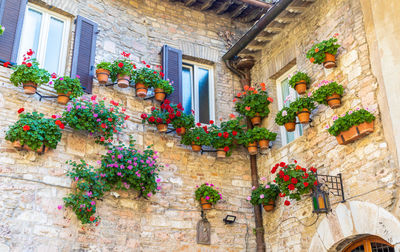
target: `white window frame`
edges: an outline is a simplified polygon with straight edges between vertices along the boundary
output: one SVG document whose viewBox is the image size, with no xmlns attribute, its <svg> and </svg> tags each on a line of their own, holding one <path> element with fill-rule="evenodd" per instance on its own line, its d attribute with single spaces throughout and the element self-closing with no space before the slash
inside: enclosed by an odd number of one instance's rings
<svg viewBox="0 0 400 252">
<path fill-rule="evenodd" d="M 210 116 L 209 114 L 210 120 L 216 121 L 215 120 L 215 102 L 214 75 L 214 71 L 213 66 L 207 65 L 192 61 L 187 60 L 183 60 L 182 62 L 182 66 L 184 67 L 191 68 L 192 79 L 193 83 L 192 94 L 192 108 L 195 112 L 195 122 L 199 122 L 199 113 L 198 113 L 200 106 L 198 97 L 199 93 L 199 89 L 198 82 L 199 82 L 198 77 L 196 73 L 199 67 L 200 68 L 207 69 L 209 72 L 209 96 L 210 112 Z"/>
<path fill-rule="evenodd" d="M 286 79 L 291 75 L 294 75 L 298 70 L 297 71 L 297 66 L 294 66 L 283 74 L 278 78 L 276 79 L 276 83 L 278 102 L 278 109 L 281 110 L 284 106 L 284 100 L 282 92 L 282 82 Z M 288 144 L 287 136 L 286 134 L 286 130 L 284 126 L 280 126 L 280 130 L 282 142 L 282 146 L 284 146 Z M 291 101 L 295 101 L 295 97 L 299 97 L 295 89 L 291 88 L 289 88 L 289 94 L 292 98 Z M 295 137 L 294 141 L 301 136 L 300 133 L 299 125 L 300 124 L 296 125 L 296 130 L 294 131 Z"/>
<path fill-rule="evenodd" d="M 48 36 L 49 29 L 51 17 L 53 17 L 64 22 L 64 27 L 63 31 L 61 48 L 59 60 L 59 65 L 57 75 L 65 75 L 68 48 L 69 34 L 70 32 L 71 18 L 65 16 L 55 12 L 39 6 L 35 5 L 31 3 L 28 3 L 25 11 L 25 15 L 28 15 L 28 10 L 32 9 L 42 14 L 42 19 L 39 38 L 38 49 L 34 56 L 42 67 L 44 66 L 44 61 L 45 61 Z M 18 54 L 18 63 L 22 62 L 23 55 L 26 53 L 20 46 Z M 24 21 L 23 27 L 30 24 L 26 24 L 26 18 Z M 24 34 L 22 34 L 21 39 L 22 41 L 24 38 Z"/>
</svg>

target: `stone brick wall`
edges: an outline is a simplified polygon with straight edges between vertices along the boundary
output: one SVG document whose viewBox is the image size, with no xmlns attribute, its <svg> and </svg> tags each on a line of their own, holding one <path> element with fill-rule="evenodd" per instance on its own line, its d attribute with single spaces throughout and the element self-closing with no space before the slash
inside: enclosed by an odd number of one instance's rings
<svg viewBox="0 0 400 252">
<path fill-rule="evenodd" d="M 280 161 L 286 162 L 296 160 L 303 166 L 319 168 L 319 173 L 334 175 L 342 173 L 346 198 L 373 203 L 393 213 L 394 203 L 398 189 L 394 184 L 399 178 L 398 170 L 385 141 L 377 98 L 379 86 L 371 70 L 369 52 L 364 29 L 363 16 L 359 0 L 321 0 L 316 2 L 294 22 L 277 35 L 262 51 L 252 72 L 253 82 L 265 82 L 269 78 L 269 90 L 276 99 L 276 80 L 287 66 L 295 64 L 300 71 L 306 72 L 312 77 L 313 88 L 322 80 L 334 80 L 346 87 L 341 108 L 333 110 L 321 104 L 312 114 L 312 126 L 305 126 L 303 136 L 284 147 L 278 140 L 269 154 L 259 159 L 259 169 L 260 177 L 266 176 L 269 181 L 274 180 L 269 171 L 274 164 Z M 264 218 L 266 235 L 267 251 L 307 251 L 310 246 L 311 240 L 324 216 L 317 217 L 312 211 L 311 201 L 307 196 L 300 202 L 293 202 L 290 207 L 283 206 L 283 201 L 279 199 L 277 209 L 271 213 L 265 213 Z M 327 132 L 324 128 L 328 123 L 332 124 L 332 116 L 342 114 L 357 107 L 362 107 L 376 110 L 375 129 L 374 133 L 352 144 L 344 146 L 338 145 L 336 139 Z M 330 37 L 339 32 L 339 42 L 342 46 L 337 54 L 338 66 L 332 70 L 326 70 L 320 65 L 311 64 L 305 56 L 313 41 L 321 41 Z M 278 110 L 277 103 L 274 103 L 270 117 L 264 121 L 264 126 L 279 132 L 279 127 L 274 122 L 274 116 Z M 321 241 L 325 238 L 320 235 L 328 231 L 322 228 L 319 233 Z M 333 208 L 337 207 L 337 200 L 332 198 Z"/>
<path fill-rule="evenodd" d="M 248 156 L 245 152 L 235 152 L 232 157 L 219 161 L 213 153 L 201 155 L 194 153 L 179 143 L 179 138 L 175 134 L 162 135 L 149 126 L 143 127 L 139 117 L 142 112 L 149 111 L 153 103 L 135 98 L 133 89 L 122 90 L 117 87 L 99 87 L 95 81 L 93 93 L 123 103 L 127 108 L 127 114 L 131 116 L 126 128 L 120 136 L 120 140 L 127 142 L 130 135 L 136 140 L 139 148 L 154 143 L 154 149 L 160 153 L 161 162 L 168 165 L 160 173 L 162 180 L 162 191 L 149 200 L 137 199 L 134 192 L 119 192 L 107 195 L 98 205 L 98 213 L 103 219 L 97 228 L 82 228 L 73 213 L 67 209 L 58 210 L 57 206 L 62 204 L 62 198 L 70 192 L 70 181 L 65 174 L 69 168 L 65 161 L 85 159 L 89 164 L 97 165 L 96 161 L 105 153 L 104 147 L 97 145 L 87 134 L 66 128 L 57 149 L 41 156 L 30 152 L 17 152 L 4 138 L 9 125 L 13 124 L 18 118 L 16 111 L 23 106 L 28 113 L 35 110 L 47 115 L 60 114 L 64 107 L 49 99 L 39 101 L 37 96 L 28 96 L 9 82 L 10 70 L 0 67 L 0 223 L 0 251 L 75 251 L 81 250 L 96 251 L 242 251 L 256 247 L 252 230 L 254 225 L 252 207 L 246 200 L 251 185 Z M 161 64 L 160 52 L 162 45 L 166 44 L 183 50 L 184 57 L 213 63 L 215 71 L 216 116 L 226 118 L 232 110 L 232 97 L 239 84 L 237 79 L 223 64 L 220 59 L 226 50 L 224 41 L 218 34 L 227 30 L 241 34 L 249 27 L 233 22 L 227 18 L 186 8 L 181 4 L 155 0 L 133 0 L 129 1 L 101 0 L 78 1 L 48 0 L 33 2 L 50 6 L 57 11 L 84 16 L 98 23 L 100 31 L 97 42 L 96 63 L 105 60 L 112 60 L 123 51 L 132 52 L 135 62 L 143 60 L 152 64 Z M 194 199 L 195 186 L 207 181 L 219 186 L 224 200 L 206 215 L 212 226 L 211 246 L 196 245 L 196 224 L 200 217 L 199 205 Z M 228 214 L 237 215 L 237 222 L 232 225 L 225 225 L 222 220 Z M 38 90 L 45 95 L 54 94 L 50 87 L 42 86 Z M 68 73 L 71 62 L 70 56 L 66 67 Z M 71 38 L 75 28 L 72 25 Z"/>
</svg>

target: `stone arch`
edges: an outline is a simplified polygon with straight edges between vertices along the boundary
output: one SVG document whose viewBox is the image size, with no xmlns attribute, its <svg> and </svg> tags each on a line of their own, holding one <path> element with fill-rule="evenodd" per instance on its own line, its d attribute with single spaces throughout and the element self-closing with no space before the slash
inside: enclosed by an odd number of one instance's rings
<svg viewBox="0 0 400 252">
<path fill-rule="evenodd" d="M 392 214 L 383 208 L 371 203 L 358 201 L 350 201 L 343 204 L 339 204 L 333 211 L 332 214 L 327 215 L 320 223 L 315 234 L 312 239 L 309 252 L 326 252 L 340 251 L 347 245 L 353 241 L 368 235 L 374 235 L 380 237 L 395 246 L 395 251 L 400 252 L 400 221 Z"/>
</svg>

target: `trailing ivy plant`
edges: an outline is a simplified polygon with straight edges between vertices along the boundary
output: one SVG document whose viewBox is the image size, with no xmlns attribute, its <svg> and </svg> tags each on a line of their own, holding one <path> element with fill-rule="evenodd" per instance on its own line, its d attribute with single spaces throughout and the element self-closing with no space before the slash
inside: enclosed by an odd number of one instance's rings
<svg viewBox="0 0 400 252">
<path fill-rule="evenodd" d="M 290 108 L 296 113 L 302 111 L 303 109 L 307 109 L 311 112 L 312 110 L 316 108 L 314 101 L 311 97 L 298 97 L 295 101 L 290 104 Z"/>
<path fill-rule="evenodd" d="M 187 131 L 185 135 L 182 136 L 181 143 L 189 146 L 193 144 L 203 146 L 211 146 L 211 141 L 212 139 L 206 126 L 202 127 L 201 128 L 201 124 L 197 124 L 197 126 Z"/>
<path fill-rule="evenodd" d="M 245 92 L 236 94 L 239 97 L 234 99 L 234 102 L 236 102 L 235 107 L 236 111 L 245 116 L 252 118 L 257 115 L 261 117 L 266 117 L 270 114 L 269 104 L 273 102 L 273 98 L 269 97 L 264 82 L 254 87 L 250 87 L 246 85 L 244 88 Z"/>
<path fill-rule="evenodd" d="M 222 199 L 222 195 L 213 184 L 205 183 L 200 186 L 196 186 L 195 197 L 197 201 L 200 201 L 202 197 L 203 198 L 209 203 L 214 204 L 215 204 L 220 200 Z"/>
<path fill-rule="evenodd" d="M 81 85 L 80 80 L 79 78 L 75 78 L 73 79 L 68 76 L 63 76 L 65 77 L 60 77 L 55 80 L 54 83 L 54 88 L 57 92 L 59 94 L 66 94 L 70 93 L 69 96 L 71 98 L 77 98 L 83 95 L 84 94 L 83 89 Z"/>
<path fill-rule="evenodd" d="M 337 136 L 342 132 L 349 130 L 352 126 L 361 124 L 362 123 L 367 122 L 369 123 L 375 120 L 375 116 L 370 112 L 364 109 L 360 109 L 358 108 L 354 111 L 350 110 L 344 114 L 340 117 L 336 116 L 333 117 L 334 122 L 332 126 L 328 128 L 328 132 L 333 136 Z"/>
<path fill-rule="evenodd" d="M 61 139 L 62 134 L 60 129 L 64 129 L 64 126 L 59 119 L 54 114 L 53 118 L 44 118 L 43 114 L 35 112 L 29 113 L 23 113 L 24 109 L 22 108 L 18 110 L 19 116 L 19 120 L 11 126 L 9 130 L 7 131 L 5 139 L 9 141 L 14 142 L 18 141 L 22 145 L 26 145 L 35 151 L 39 149 L 44 145 L 52 149 L 56 149 L 58 143 Z"/>
<path fill-rule="evenodd" d="M 250 203 L 253 205 L 265 205 L 269 204 L 270 201 L 276 201 L 277 198 L 280 192 L 279 188 L 276 184 L 272 183 L 267 183 L 266 185 L 260 184 L 259 187 L 253 190 L 250 199 Z"/>
<path fill-rule="evenodd" d="M 336 34 L 331 38 L 327 40 L 325 40 L 312 46 L 310 50 L 307 53 L 307 58 L 310 59 L 310 62 L 316 64 L 321 64 L 324 62 L 325 58 L 325 53 L 330 53 L 328 54 L 336 55 L 339 47 L 340 47 L 340 44 L 337 44 L 338 39 L 337 38 L 338 34 Z"/>
<path fill-rule="evenodd" d="M 277 133 L 272 132 L 265 128 L 261 127 L 254 127 L 253 129 L 249 129 L 246 133 L 243 141 L 246 146 L 250 143 L 257 142 L 261 140 L 265 140 L 274 141 L 276 140 Z"/>
<path fill-rule="evenodd" d="M 276 114 L 275 121 L 278 125 L 282 126 L 286 123 L 296 122 L 296 112 L 290 107 L 284 107 Z"/>
<path fill-rule="evenodd" d="M 343 86 L 333 81 L 327 82 L 329 81 L 322 81 L 318 86 L 320 87 L 312 93 L 312 99 L 320 104 L 324 104 L 328 106 L 327 97 L 334 95 L 332 94 L 337 94 L 341 96 L 343 95 L 344 91 L 344 90 Z"/>
<path fill-rule="evenodd" d="M 296 83 L 302 81 L 303 79 L 306 83 L 307 88 L 309 88 L 309 85 L 311 80 L 309 76 L 305 73 L 301 72 L 298 72 L 292 76 L 289 81 L 290 86 L 293 88 L 295 88 Z"/>
</svg>

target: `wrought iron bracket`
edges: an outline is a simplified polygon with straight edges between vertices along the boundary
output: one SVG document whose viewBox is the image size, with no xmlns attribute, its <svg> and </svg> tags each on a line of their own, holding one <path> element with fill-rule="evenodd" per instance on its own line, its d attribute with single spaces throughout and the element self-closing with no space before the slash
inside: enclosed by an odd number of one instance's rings
<svg viewBox="0 0 400 252">
<path fill-rule="evenodd" d="M 309 122 L 309 127 L 314 127 L 311 123 L 314 121 L 310 118 L 308 124 Z M 297 122 L 295 123 L 297 124 L 301 124 L 303 123 Z"/>
<path fill-rule="evenodd" d="M 41 93 L 36 92 L 36 93 L 39 97 L 39 101 L 42 101 L 43 98 L 50 98 L 55 99 L 53 98 L 58 98 L 58 96 L 46 96 L 39 94 Z"/>
<path fill-rule="evenodd" d="M 107 87 L 117 85 L 117 82 L 113 83 L 110 83 L 104 85 Z"/>
<path fill-rule="evenodd" d="M 318 184 L 321 184 L 322 189 L 326 189 L 328 193 L 334 195 L 332 196 L 340 197 L 341 199 L 340 203 L 344 203 L 346 200 L 344 195 L 344 191 L 342 177 L 341 173 L 337 174 L 336 176 L 316 174 Z"/>
<path fill-rule="evenodd" d="M 202 156 L 204 152 L 217 152 L 217 150 L 207 150 L 201 149 L 200 153 L 201 153 Z"/>
</svg>

